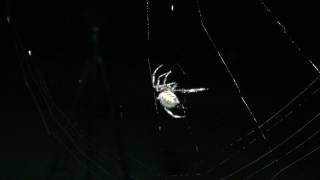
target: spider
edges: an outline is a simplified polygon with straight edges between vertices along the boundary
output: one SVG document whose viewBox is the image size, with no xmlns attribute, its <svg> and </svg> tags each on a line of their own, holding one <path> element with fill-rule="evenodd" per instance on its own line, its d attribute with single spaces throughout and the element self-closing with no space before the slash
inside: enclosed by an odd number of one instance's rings
<svg viewBox="0 0 320 180">
<path fill-rule="evenodd" d="M 185 108 L 180 102 L 176 94 L 175 95 L 176 92 L 183 93 L 194 93 L 208 90 L 208 88 L 202 88 L 182 89 L 176 89 L 179 85 L 175 82 L 171 82 L 167 83 L 167 79 L 168 77 L 172 72 L 171 70 L 158 76 L 157 79 L 157 84 L 156 81 L 156 74 L 158 70 L 162 67 L 163 67 L 163 64 L 160 64 L 154 71 L 152 75 L 152 83 L 153 87 L 157 93 L 159 93 L 156 99 L 157 101 L 158 99 L 160 103 L 168 114 L 174 118 L 184 118 L 186 117 L 185 113 L 184 115 L 177 115 L 172 112 L 171 109 L 178 108 L 186 109 Z M 160 82 L 162 77 L 164 77 L 162 83 Z"/>
</svg>

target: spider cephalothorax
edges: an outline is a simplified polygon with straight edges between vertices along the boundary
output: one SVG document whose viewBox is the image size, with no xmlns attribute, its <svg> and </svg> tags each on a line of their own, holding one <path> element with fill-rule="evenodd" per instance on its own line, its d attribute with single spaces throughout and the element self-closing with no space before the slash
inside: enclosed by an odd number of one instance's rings
<svg viewBox="0 0 320 180">
<path fill-rule="evenodd" d="M 152 75 L 152 83 L 153 87 L 157 93 L 159 93 L 156 99 L 159 100 L 160 104 L 163 106 L 165 111 L 170 115 L 175 118 L 184 118 L 187 116 L 185 115 L 175 115 L 171 110 L 171 109 L 176 108 L 180 106 L 180 107 L 184 108 L 184 107 L 180 102 L 176 94 L 175 95 L 176 92 L 185 93 L 193 93 L 208 90 L 207 88 L 203 88 L 183 89 L 176 89 L 178 85 L 176 82 L 171 82 L 167 83 L 167 79 L 168 77 L 172 72 L 171 70 L 158 76 L 157 79 L 157 83 L 156 80 L 156 75 L 157 71 L 164 65 L 159 65 L 154 71 Z M 162 77 L 164 77 L 163 81 L 161 82 L 160 82 Z"/>
</svg>

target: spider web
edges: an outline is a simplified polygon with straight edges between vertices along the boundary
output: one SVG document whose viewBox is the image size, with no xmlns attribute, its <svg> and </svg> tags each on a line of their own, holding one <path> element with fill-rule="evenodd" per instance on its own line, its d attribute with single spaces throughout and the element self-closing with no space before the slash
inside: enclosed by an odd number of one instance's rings
<svg viewBox="0 0 320 180">
<path fill-rule="evenodd" d="M 242 172 L 251 166 L 256 164 L 261 161 L 268 156 L 271 156 L 272 161 L 252 172 L 245 174 L 243 179 L 249 179 L 253 178 L 258 174 L 264 171 L 271 166 L 276 166 L 274 175 L 271 173 L 270 179 L 274 179 L 299 162 L 318 150 L 320 146 L 317 146 L 294 160 L 291 160 L 291 163 L 282 166 L 278 164 L 282 160 L 289 156 L 314 138 L 319 133 L 319 129 L 295 145 L 282 154 L 277 157 L 274 157 L 273 153 L 283 146 L 285 144 L 298 136 L 307 127 L 314 121 L 318 118 L 320 114 L 317 113 L 308 121 L 282 141 L 271 148 L 269 145 L 267 151 L 253 160 L 247 163 L 239 168 L 224 176 L 219 179 L 229 179 Z M 252 111 L 241 94 L 240 88 L 237 82 L 225 61 L 222 55 L 207 29 L 204 20 L 201 10 L 200 2 L 197 1 L 198 8 L 198 12 L 200 17 L 201 25 L 209 40 L 214 48 L 229 74 L 234 84 L 238 91 L 240 97 L 247 110 L 254 121 L 261 136 L 262 136 L 263 140 L 267 141 L 267 139 L 263 132 L 262 128 L 266 125 L 271 122 L 280 114 L 297 101 L 302 96 L 312 96 L 316 94 L 318 90 L 318 85 L 315 85 L 319 79 L 319 72 L 318 68 L 312 61 L 309 57 L 305 55 L 301 48 L 287 32 L 286 28 L 280 21 L 273 13 L 271 9 L 266 5 L 264 1 L 259 0 L 260 5 L 262 6 L 265 11 L 271 18 L 280 28 L 282 35 L 286 37 L 291 44 L 303 57 L 314 69 L 318 73 L 318 77 L 313 81 L 309 85 L 287 104 L 282 108 L 265 121 L 259 125 Z M 279 120 L 273 124 L 270 128 L 266 130 L 268 132 L 279 124 L 294 112 L 294 110 L 292 110 L 286 114 Z M 231 158 L 229 157 L 226 159 L 222 160 L 219 166 L 227 162 Z M 311 95 L 306 95 L 314 85 L 317 88 L 312 90 L 311 91 Z M 247 136 L 251 135 L 255 130 L 248 132 Z M 236 140 L 237 142 L 242 141 L 243 137 Z M 256 139 L 254 139 L 248 144 L 252 144 Z M 212 172 L 216 167 L 207 171 Z M 246 147 L 242 148 L 245 149 Z"/>
<path fill-rule="evenodd" d="M 83 167 L 96 179 L 121 179 L 114 174 L 115 169 L 121 171 L 121 166 L 116 164 L 121 161 L 118 153 L 111 152 L 110 149 L 100 152 L 96 151 L 94 147 L 101 146 L 99 140 L 95 139 L 87 145 L 88 139 L 88 134 L 83 131 L 83 127 L 75 126 L 75 122 L 71 120 L 72 115 L 66 113 L 55 101 L 44 79 L 42 74 L 36 64 L 32 63 L 33 58 L 33 54 L 31 50 L 26 48 L 23 43 L 17 30 L 16 23 L 10 15 L 10 11 L 9 2 L 7 2 L 7 11 L 6 22 L 10 29 L 9 35 L 14 43 L 17 54 L 20 61 L 19 65 L 23 74 L 23 81 L 29 92 L 42 120 L 45 130 L 49 136 L 54 138 L 60 145 L 64 146 L 65 150 Z M 85 68 L 83 77 L 77 82 L 80 84 L 88 83 L 90 74 L 101 73 L 103 77 L 108 77 L 104 68 L 103 61 L 96 51 L 97 47 L 95 47 L 97 44 L 99 27 L 93 27 L 93 55 L 85 66 L 90 66 L 90 68 Z M 107 168 L 103 161 L 113 162 L 113 167 Z M 107 79 L 103 79 L 104 88 L 108 91 Z M 123 119 L 122 111 L 120 105 L 120 111 L 119 118 Z M 131 159 L 139 165 L 139 161 L 129 157 Z M 96 155 L 95 157 L 91 156 L 93 151 Z M 109 168 L 114 171 L 110 172 Z M 85 71 L 89 69 L 89 73 Z"/>
<path fill-rule="evenodd" d="M 291 45 L 302 57 L 314 70 L 317 74 L 317 78 L 312 82 L 285 105 L 264 122 L 258 123 L 253 111 L 248 104 L 245 97 L 243 96 L 238 83 L 232 72 L 226 62 L 223 55 L 220 51 L 213 39 L 206 26 L 199 0 L 197 0 L 196 3 L 198 14 L 200 21 L 201 27 L 228 73 L 237 91 L 238 95 L 251 118 L 254 122 L 256 126 L 256 129 L 248 132 L 244 137 L 239 137 L 228 146 L 233 146 L 244 140 L 248 142 L 246 146 L 242 146 L 243 150 L 247 149 L 247 146 L 253 144 L 260 137 L 251 138 L 248 140 L 247 138 L 256 132 L 258 132 L 266 145 L 267 151 L 253 160 L 230 173 L 224 176 L 220 177 L 220 179 L 227 179 L 232 178 L 243 171 L 270 155 L 273 160 L 260 168 L 244 175 L 244 179 L 248 179 L 252 178 L 271 166 L 278 166 L 274 174 L 269 178 L 273 179 L 280 175 L 288 169 L 307 157 L 319 149 L 319 145 L 309 151 L 290 163 L 281 167 L 278 163 L 282 160 L 289 156 L 318 135 L 319 130 L 316 131 L 303 140 L 281 155 L 274 155 L 274 152 L 281 148 L 285 144 L 298 136 L 311 123 L 317 119 L 320 114 L 316 114 L 308 121 L 282 141 L 277 144 L 271 146 L 264 132 L 268 132 L 290 116 L 295 113 L 293 109 L 287 112 L 290 106 L 292 106 L 298 101 L 303 98 L 312 98 L 319 99 L 316 97 L 311 97 L 316 95 L 319 90 L 319 75 L 320 73 L 318 68 L 314 63 L 303 51 L 292 37 L 288 33 L 286 28 L 274 14 L 270 8 L 266 5 L 264 1 L 259 0 L 258 2 L 266 13 L 279 28 L 282 36 L 283 36 L 289 41 Z M 210 168 L 206 173 L 210 173 L 228 162 L 234 154 L 222 160 L 214 168 Z M 277 122 L 273 122 L 273 125 L 265 130 L 262 129 L 279 116 L 285 112 L 286 114 L 282 117 Z M 178 177 L 191 177 L 189 174 L 172 175 Z M 174 11 L 173 1 L 170 6 L 171 11 Z M 201 176 L 201 173 L 197 173 L 193 176 Z M 149 17 L 147 17 L 148 21 L 148 33 L 149 31 Z M 147 12 L 149 12 L 148 5 L 147 7 Z M 301 102 L 298 106 L 302 106 Z M 146 4 L 149 4 L 148 0 Z M 225 147 L 224 150 L 229 147 Z M 239 155 L 237 151 L 236 155 Z"/>
<path fill-rule="evenodd" d="M 166 8 L 167 20 L 173 19 L 168 32 L 175 31 L 167 38 L 175 43 L 167 49 L 180 45 L 184 47 L 173 50 L 171 55 L 176 56 L 169 61 L 163 60 L 169 57 L 157 57 L 157 45 L 163 34 L 160 21 L 163 16 L 163 8 L 156 12 L 157 2 L 145 0 L 146 31 L 148 44 L 146 61 L 142 63 L 150 76 L 146 81 L 151 80 L 152 70 L 159 64 L 165 63 L 172 64 L 178 64 L 177 68 L 189 74 L 182 73 L 183 77 L 177 79 L 183 81 L 182 86 L 192 87 L 207 84 L 213 90 L 207 95 L 190 97 L 188 118 L 182 123 L 171 119 L 163 113 L 156 103 L 147 116 L 153 120 L 144 127 L 152 127 L 152 132 L 156 132 L 155 138 L 160 145 L 155 148 L 160 152 L 167 151 L 176 147 L 183 146 L 174 155 L 178 156 L 177 160 L 188 164 L 188 168 L 181 170 L 162 172 L 161 167 L 151 166 L 149 161 L 141 160 L 141 156 L 128 153 L 123 155 L 117 151 L 107 150 L 101 152 L 94 149 L 102 142 L 95 138 L 90 142 L 90 146 L 83 145 L 88 141 L 88 135 L 81 132 L 81 128 L 75 126 L 74 122 L 66 112 L 56 103 L 41 71 L 33 61 L 34 52 L 26 47 L 22 41 L 15 25 L 15 20 L 9 14 L 4 18 L 11 29 L 13 40 L 20 58 L 24 81 L 37 108 L 45 128 L 49 136 L 53 137 L 84 167 L 97 179 L 116 179 L 129 178 L 120 176 L 117 172 L 125 171 L 121 165 L 122 158 L 140 168 L 141 173 L 128 172 L 138 179 L 210 179 L 214 178 L 227 179 L 280 178 L 292 168 L 300 164 L 303 160 L 316 153 L 320 148 L 317 142 L 320 130 L 317 122 L 320 116 L 317 107 L 319 103 L 319 70 L 315 63 L 302 49 L 289 33 L 290 32 L 266 3 L 260 0 L 247 2 L 253 6 L 266 17 L 263 21 L 272 23 L 273 35 L 283 38 L 283 43 L 291 49 L 287 51 L 293 55 L 295 62 L 286 61 L 286 68 L 297 61 L 312 74 L 312 78 L 306 83 L 304 78 L 301 86 L 297 86 L 289 98 L 279 106 L 275 106 L 266 116 L 253 104 L 257 104 L 253 97 L 251 88 L 259 85 L 248 85 L 246 81 L 249 77 L 240 73 L 242 65 L 237 68 L 234 64 L 239 64 L 235 59 L 244 60 L 240 53 L 239 58 L 230 55 L 228 43 L 233 42 L 228 39 L 219 38 L 219 31 L 214 29 L 224 29 L 216 27 L 208 12 L 214 7 L 198 0 L 184 3 L 172 0 Z M 89 81 L 87 73 L 102 77 L 101 88 L 108 93 L 107 97 L 112 96 L 109 84 L 110 80 L 99 52 L 95 52 L 93 49 L 93 62 L 88 62 L 90 68 L 84 68 L 89 70 L 79 82 L 81 84 Z M 116 109 L 109 115 L 111 119 L 117 119 L 122 122 L 133 119 L 135 108 L 127 104 L 116 103 L 108 104 L 109 109 Z M 191 23 L 195 24 L 187 40 L 203 44 L 200 48 L 189 52 L 188 46 L 183 46 L 184 43 L 189 44 L 184 39 L 177 35 L 181 29 L 173 30 L 180 25 L 184 26 Z M 216 105 L 221 104 L 218 95 L 226 95 L 231 97 L 225 106 L 235 106 L 235 113 L 240 116 L 237 122 L 228 118 L 232 117 L 218 113 L 223 110 Z M 194 60 L 195 54 L 208 61 L 199 61 L 188 64 L 189 56 Z M 223 121 L 240 127 L 227 129 Z M 92 34 L 97 35 L 100 27 L 93 27 Z M 175 141 L 169 142 L 173 137 L 184 142 L 179 144 Z M 218 109 L 213 111 L 209 108 L 198 108 L 204 106 L 211 106 Z M 204 121 L 205 116 L 211 117 L 214 122 Z M 220 87 L 231 89 L 222 94 Z M 103 161 L 114 162 L 115 166 L 110 166 Z M 217 144 L 208 141 L 208 134 Z M 253 57 L 249 56 L 249 64 L 253 64 Z M 282 64 L 275 64 L 284 72 Z M 173 136 L 173 131 L 177 131 L 176 136 L 183 136 L 178 138 Z M 146 86 L 148 92 L 152 91 L 151 86 Z M 170 156 L 169 162 L 174 162 L 174 157 Z M 218 127 L 227 132 L 219 133 Z M 208 132 L 202 127 L 208 125 Z M 203 72 L 195 70 L 203 67 Z M 139 111 L 136 116 L 144 116 Z M 279 55 L 272 57 L 281 60 Z M 210 77 L 210 75 L 219 75 L 219 77 Z M 275 92 L 284 92 L 276 88 Z M 192 8 L 182 9 L 187 5 Z M 160 12 L 161 16 L 152 15 Z M 95 42 L 100 37 L 94 36 Z M 216 62 L 213 67 L 211 60 Z M 151 156 L 160 154 L 154 152 Z M 202 37 L 201 41 L 194 40 Z M 213 69 L 217 73 L 210 73 Z M 186 154 L 181 157 L 182 151 Z M 179 160 L 183 157 L 188 160 Z M 223 138 L 216 136 L 229 136 Z M 208 56 L 202 55 L 208 52 Z M 219 101 L 214 105 L 213 101 Z M 152 97 L 151 92 L 148 97 Z M 155 93 L 153 98 L 155 102 Z"/>
</svg>

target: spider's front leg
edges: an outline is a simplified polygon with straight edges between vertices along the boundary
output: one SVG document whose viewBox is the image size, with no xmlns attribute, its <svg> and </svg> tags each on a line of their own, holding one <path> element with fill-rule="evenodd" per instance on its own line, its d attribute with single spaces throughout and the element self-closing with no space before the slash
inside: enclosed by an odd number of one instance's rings
<svg viewBox="0 0 320 180">
<path fill-rule="evenodd" d="M 174 90 L 174 88 L 175 90 L 178 85 L 176 82 L 171 82 L 171 83 L 166 84 L 167 86 Z"/>
<path fill-rule="evenodd" d="M 155 76 L 157 72 L 163 65 L 164 64 L 162 64 L 158 66 L 154 71 L 152 75 L 152 84 L 155 89 L 156 86 L 155 81 L 156 77 Z"/>
<path fill-rule="evenodd" d="M 174 92 L 187 93 L 193 93 L 205 91 L 210 90 L 207 88 L 194 88 L 190 89 L 174 89 Z"/>
<path fill-rule="evenodd" d="M 167 76 L 173 72 L 169 71 L 167 73 L 161 74 L 162 75 L 158 76 L 157 81 L 157 86 L 161 85 L 160 84 L 161 79 L 164 75 L 165 77 L 164 82 L 161 84 L 165 84 L 166 78 L 169 77 Z"/>
<path fill-rule="evenodd" d="M 172 73 L 171 69 L 166 75 L 164 79 L 163 84 L 167 84 L 166 83 L 168 76 Z"/>
</svg>

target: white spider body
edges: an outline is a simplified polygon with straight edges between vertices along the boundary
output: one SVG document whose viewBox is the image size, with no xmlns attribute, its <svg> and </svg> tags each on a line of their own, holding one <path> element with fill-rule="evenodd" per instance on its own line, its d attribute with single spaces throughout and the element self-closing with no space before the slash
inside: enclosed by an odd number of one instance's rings
<svg viewBox="0 0 320 180">
<path fill-rule="evenodd" d="M 178 98 L 174 93 L 169 90 L 166 90 L 160 93 L 159 94 L 157 98 L 160 102 L 161 105 L 166 108 L 170 109 L 175 108 L 179 103 L 180 105 L 180 102 Z"/>
<path fill-rule="evenodd" d="M 170 110 L 178 107 L 178 106 L 183 108 L 181 109 L 185 109 L 183 105 L 179 106 L 180 102 L 175 92 L 184 93 L 194 93 L 202 91 L 208 90 L 207 88 L 203 88 L 183 89 L 176 89 L 178 85 L 176 82 L 174 82 L 166 83 L 168 77 L 171 73 L 171 70 L 166 73 L 162 74 L 157 77 L 157 84 L 155 75 L 156 73 L 163 65 L 159 65 L 154 71 L 152 77 L 152 83 L 153 87 L 157 93 L 159 93 L 157 97 L 157 100 L 159 100 L 165 111 L 174 118 L 185 118 L 186 116 L 187 115 L 179 116 L 181 115 L 176 115 Z M 160 80 L 163 76 L 165 78 L 161 84 Z"/>
</svg>

